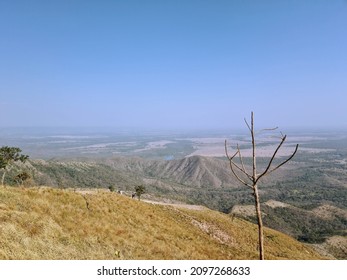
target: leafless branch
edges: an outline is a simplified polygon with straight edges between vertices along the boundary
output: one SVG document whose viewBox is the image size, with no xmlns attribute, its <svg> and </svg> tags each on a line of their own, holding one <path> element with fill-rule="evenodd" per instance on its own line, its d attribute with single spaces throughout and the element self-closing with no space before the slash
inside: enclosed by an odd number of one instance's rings
<svg viewBox="0 0 347 280">
<path fill-rule="evenodd" d="M 253 189 L 253 186 L 249 184 L 241 178 L 238 175 L 235 171 L 233 167 L 234 166 L 239 167 L 231 160 L 229 160 L 230 166 L 230 168 L 235 177 L 243 184 Z"/>
<path fill-rule="evenodd" d="M 256 132 L 256 134 L 260 133 L 264 131 L 273 131 L 279 128 L 277 127 L 273 127 L 275 128 L 268 128 L 262 129 Z"/>
<path fill-rule="evenodd" d="M 244 120 L 250 132 L 252 133 L 252 130 L 245 117 Z"/>
<path fill-rule="evenodd" d="M 284 143 L 286 139 L 286 135 L 285 134 L 281 141 L 277 147 L 270 160 L 267 167 L 266 168 L 264 172 L 260 174 L 257 178 L 256 183 L 258 182 L 260 178 L 274 171 L 283 165 L 291 159 L 296 154 L 299 145 L 297 143 L 295 150 L 291 156 L 280 164 L 274 168 L 270 170 L 270 168 L 275 157 L 278 151 L 281 147 L 283 143 Z"/>
<path fill-rule="evenodd" d="M 89 203 L 85 195 L 82 194 L 82 196 L 84 199 L 86 203 L 86 208 L 90 211 L 91 210 L 89 204 Z"/>
<path fill-rule="evenodd" d="M 242 172 L 251 180 L 252 180 L 252 176 L 247 172 L 244 165 L 243 158 L 241 152 L 239 148 L 239 146 L 237 143 L 237 151 L 238 149 L 239 158 L 242 168 Z"/>
<path fill-rule="evenodd" d="M 286 134 L 282 139 L 278 146 L 277 147 L 270 160 L 267 167 L 266 167 L 265 171 L 258 176 L 256 180 L 256 182 L 268 172 L 277 153 L 278 151 L 281 147 L 283 143 L 284 143 L 286 139 Z"/>
<path fill-rule="evenodd" d="M 242 162 L 242 167 L 238 166 L 233 160 L 236 155 L 241 153 L 239 147 L 232 157 L 229 156 L 227 145 L 227 140 L 225 140 L 225 153 L 229 161 L 231 171 L 237 179 L 238 180 L 243 184 L 251 188 L 253 187 L 249 184 L 239 176 L 237 174 L 234 169 L 234 167 L 235 167 L 244 174 L 250 179 L 252 178 L 246 171 L 245 167 L 244 169 L 243 161 L 240 162 Z M 241 159 L 242 160 L 242 156 Z"/>
<path fill-rule="evenodd" d="M 233 156 L 231 157 L 229 156 L 227 146 L 227 140 L 225 140 L 225 152 L 228 159 L 230 163 L 233 174 L 237 177 L 238 177 L 239 181 L 246 185 L 250 186 L 243 180 L 238 176 L 236 174 L 233 169 L 233 167 L 235 167 L 244 174 L 251 180 L 252 180 L 252 176 L 248 174 L 244 167 L 242 157 L 240 153 L 240 150 L 237 144 L 237 150 Z M 239 154 L 242 167 L 241 167 L 234 162 L 233 160 L 234 158 L 237 154 Z"/>
<path fill-rule="evenodd" d="M 225 152 L 228 159 L 231 160 L 237 155 L 239 151 L 235 151 L 237 152 L 231 157 L 229 156 L 227 146 L 227 140 L 225 140 Z"/>
<path fill-rule="evenodd" d="M 299 143 L 298 145 L 297 143 L 294 151 L 291 156 L 284 161 L 280 164 L 274 168 L 269 171 L 268 171 L 267 175 L 268 174 L 274 171 L 286 163 L 293 158 L 297 151 L 299 146 Z"/>
</svg>

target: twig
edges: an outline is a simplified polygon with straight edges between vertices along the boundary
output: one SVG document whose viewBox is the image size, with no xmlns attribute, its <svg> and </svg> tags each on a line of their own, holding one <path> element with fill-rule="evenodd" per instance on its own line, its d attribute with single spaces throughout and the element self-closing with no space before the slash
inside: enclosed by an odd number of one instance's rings
<svg viewBox="0 0 347 280">
<path fill-rule="evenodd" d="M 84 199 L 86 203 L 86 208 L 90 211 L 91 210 L 89 206 L 89 203 L 86 197 L 84 197 L 86 196 L 82 194 L 82 196 Z"/>
</svg>

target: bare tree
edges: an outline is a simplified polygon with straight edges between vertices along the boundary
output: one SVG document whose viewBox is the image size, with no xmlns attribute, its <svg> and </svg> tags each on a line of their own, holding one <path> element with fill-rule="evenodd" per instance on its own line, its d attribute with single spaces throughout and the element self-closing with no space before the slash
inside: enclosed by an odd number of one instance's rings
<svg viewBox="0 0 347 280">
<path fill-rule="evenodd" d="M 244 162 L 242 154 L 238 144 L 237 143 L 236 151 L 233 155 L 229 155 L 227 145 L 227 140 L 225 140 L 225 152 L 230 164 L 230 168 L 234 176 L 244 185 L 252 189 L 254 197 L 255 207 L 258 227 L 259 249 L 259 259 L 264 261 L 264 244 L 263 223 L 262 219 L 259 195 L 258 188 L 258 184 L 260 179 L 276 170 L 283 165 L 292 159 L 296 153 L 298 149 L 298 143 L 295 148 L 295 149 L 291 155 L 280 163 L 273 167 L 272 165 L 275 158 L 278 152 L 286 139 L 286 135 L 281 134 L 280 138 L 280 142 L 275 150 L 272 155 L 266 167 L 263 172 L 259 173 L 257 172 L 256 149 L 256 145 L 255 136 L 257 132 L 255 132 L 254 127 L 253 112 L 251 112 L 251 126 L 245 118 L 245 122 L 249 130 L 251 135 L 252 145 L 252 172 L 247 171 Z M 276 130 L 277 128 L 264 129 L 258 132 L 260 132 L 267 130 Z M 234 162 L 238 158 L 239 163 Z"/>
</svg>

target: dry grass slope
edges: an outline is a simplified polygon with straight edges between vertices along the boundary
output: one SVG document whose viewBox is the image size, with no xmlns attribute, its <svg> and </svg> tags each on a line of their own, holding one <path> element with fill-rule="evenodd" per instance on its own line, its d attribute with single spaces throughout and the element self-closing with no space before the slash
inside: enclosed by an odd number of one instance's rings
<svg viewBox="0 0 347 280">
<path fill-rule="evenodd" d="M 83 194 L 71 191 L 48 188 L 15 188 L 7 187 L 0 190 L 0 259 L 256 259 L 257 230 L 256 226 L 248 222 L 214 211 L 206 209 L 201 211 L 177 208 L 171 206 L 155 205 L 131 199 L 121 195 L 104 191 Z M 324 258 L 312 249 L 296 241 L 290 237 L 272 230 L 266 230 L 266 259 L 321 259 Z"/>
</svg>

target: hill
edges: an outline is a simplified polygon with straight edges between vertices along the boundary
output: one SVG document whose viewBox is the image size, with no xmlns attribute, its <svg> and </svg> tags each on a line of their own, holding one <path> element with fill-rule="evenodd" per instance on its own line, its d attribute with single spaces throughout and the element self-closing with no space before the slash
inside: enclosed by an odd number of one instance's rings
<svg viewBox="0 0 347 280">
<path fill-rule="evenodd" d="M 124 157 L 104 158 L 83 158 L 67 159 L 33 160 L 26 164 L 26 168 L 32 176 L 32 185 L 47 186 L 53 186 L 61 188 L 97 188 L 106 189 L 110 186 L 122 191 L 133 192 L 136 185 L 145 185 L 147 194 L 153 199 L 161 201 L 180 201 L 185 203 L 202 205 L 224 213 L 229 213 L 236 207 L 249 207 L 254 214 L 253 199 L 250 190 L 239 184 L 232 175 L 229 169 L 228 162 L 224 159 L 195 156 L 174 160 L 160 160 Z M 346 240 L 347 215 L 340 213 L 347 213 L 346 186 L 347 174 L 345 164 L 325 156 L 326 162 L 322 164 L 322 154 L 316 158 L 305 159 L 302 155 L 297 157 L 298 161 L 290 162 L 284 167 L 261 182 L 260 187 L 262 210 L 265 215 L 264 222 L 266 226 L 278 230 L 306 243 L 319 244 L 319 248 L 329 249 L 329 254 L 333 254 L 337 258 L 346 259 L 346 242 L 337 248 L 333 246 L 337 242 L 329 242 L 336 237 Z M 272 207 L 266 203 L 270 201 L 289 205 L 293 207 Z M 7 184 L 16 185 L 11 180 L 15 173 L 7 175 Z M 252 222 L 256 222 L 250 215 L 241 215 Z M 323 216 L 324 209 L 328 209 L 332 213 L 326 213 L 329 218 Z M 259 166 L 263 162 L 263 158 L 259 158 Z M 309 212 L 315 209 L 316 212 Z"/>
<path fill-rule="evenodd" d="M 225 214 L 207 209 L 194 210 L 162 205 L 157 205 L 135 200 L 120 194 L 103 191 L 81 192 L 48 188 L 20 188 L 6 187 L 0 189 L 0 219 L 1 223 L 0 234 L 0 259 L 7 259 L 257 259 L 257 229 L 255 225 L 242 219 L 234 218 Z M 282 233 L 267 228 L 265 232 L 266 259 L 325 259 L 321 255 L 311 248 Z"/>
<path fill-rule="evenodd" d="M 139 158 L 118 157 L 99 159 L 84 158 L 68 159 L 32 160 L 28 165 L 33 178 L 33 185 L 39 185 L 54 186 L 63 188 L 68 187 L 94 188 L 92 187 L 106 188 L 111 185 L 120 190 L 131 190 L 136 185 L 145 185 L 148 191 L 157 195 L 190 203 L 202 204 L 210 208 L 224 212 L 228 212 L 233 205 L 241 201 L 245 202 L 250 201 L 246 190 L 231 174 L 228 163 L 225 159 L 195 156 L 174 160 L 155 160 Z M 279 173 L 271 181 L 267 180 L 267 184 L 283 179 L 287 172 Z M 289 173 L 295 167 L 291 166 L 285 170 Z M 10 180 L 6 183 L 11 184 Z"/>
<path fill-rule="evenodd" d="M 311 243 L 324 254 L 333 256 L 339 259 L 347 259 L 347 238 L 346 234 L 347 216 L 347 211 L 330 205 L 323 205 L 309 210 L 296 207 L 292 205 L 273 200 L 269 200 L 263 204 L 262 210 L 264 216 L 263 220 L 265 225 L 277 230 L 285 233 L 303 242 L 307 242 Z M 236 205 L 231 209 L 231 214 L 255 222 L 256 220 L 254 209 L 254 205 Z"/>
</svg>

